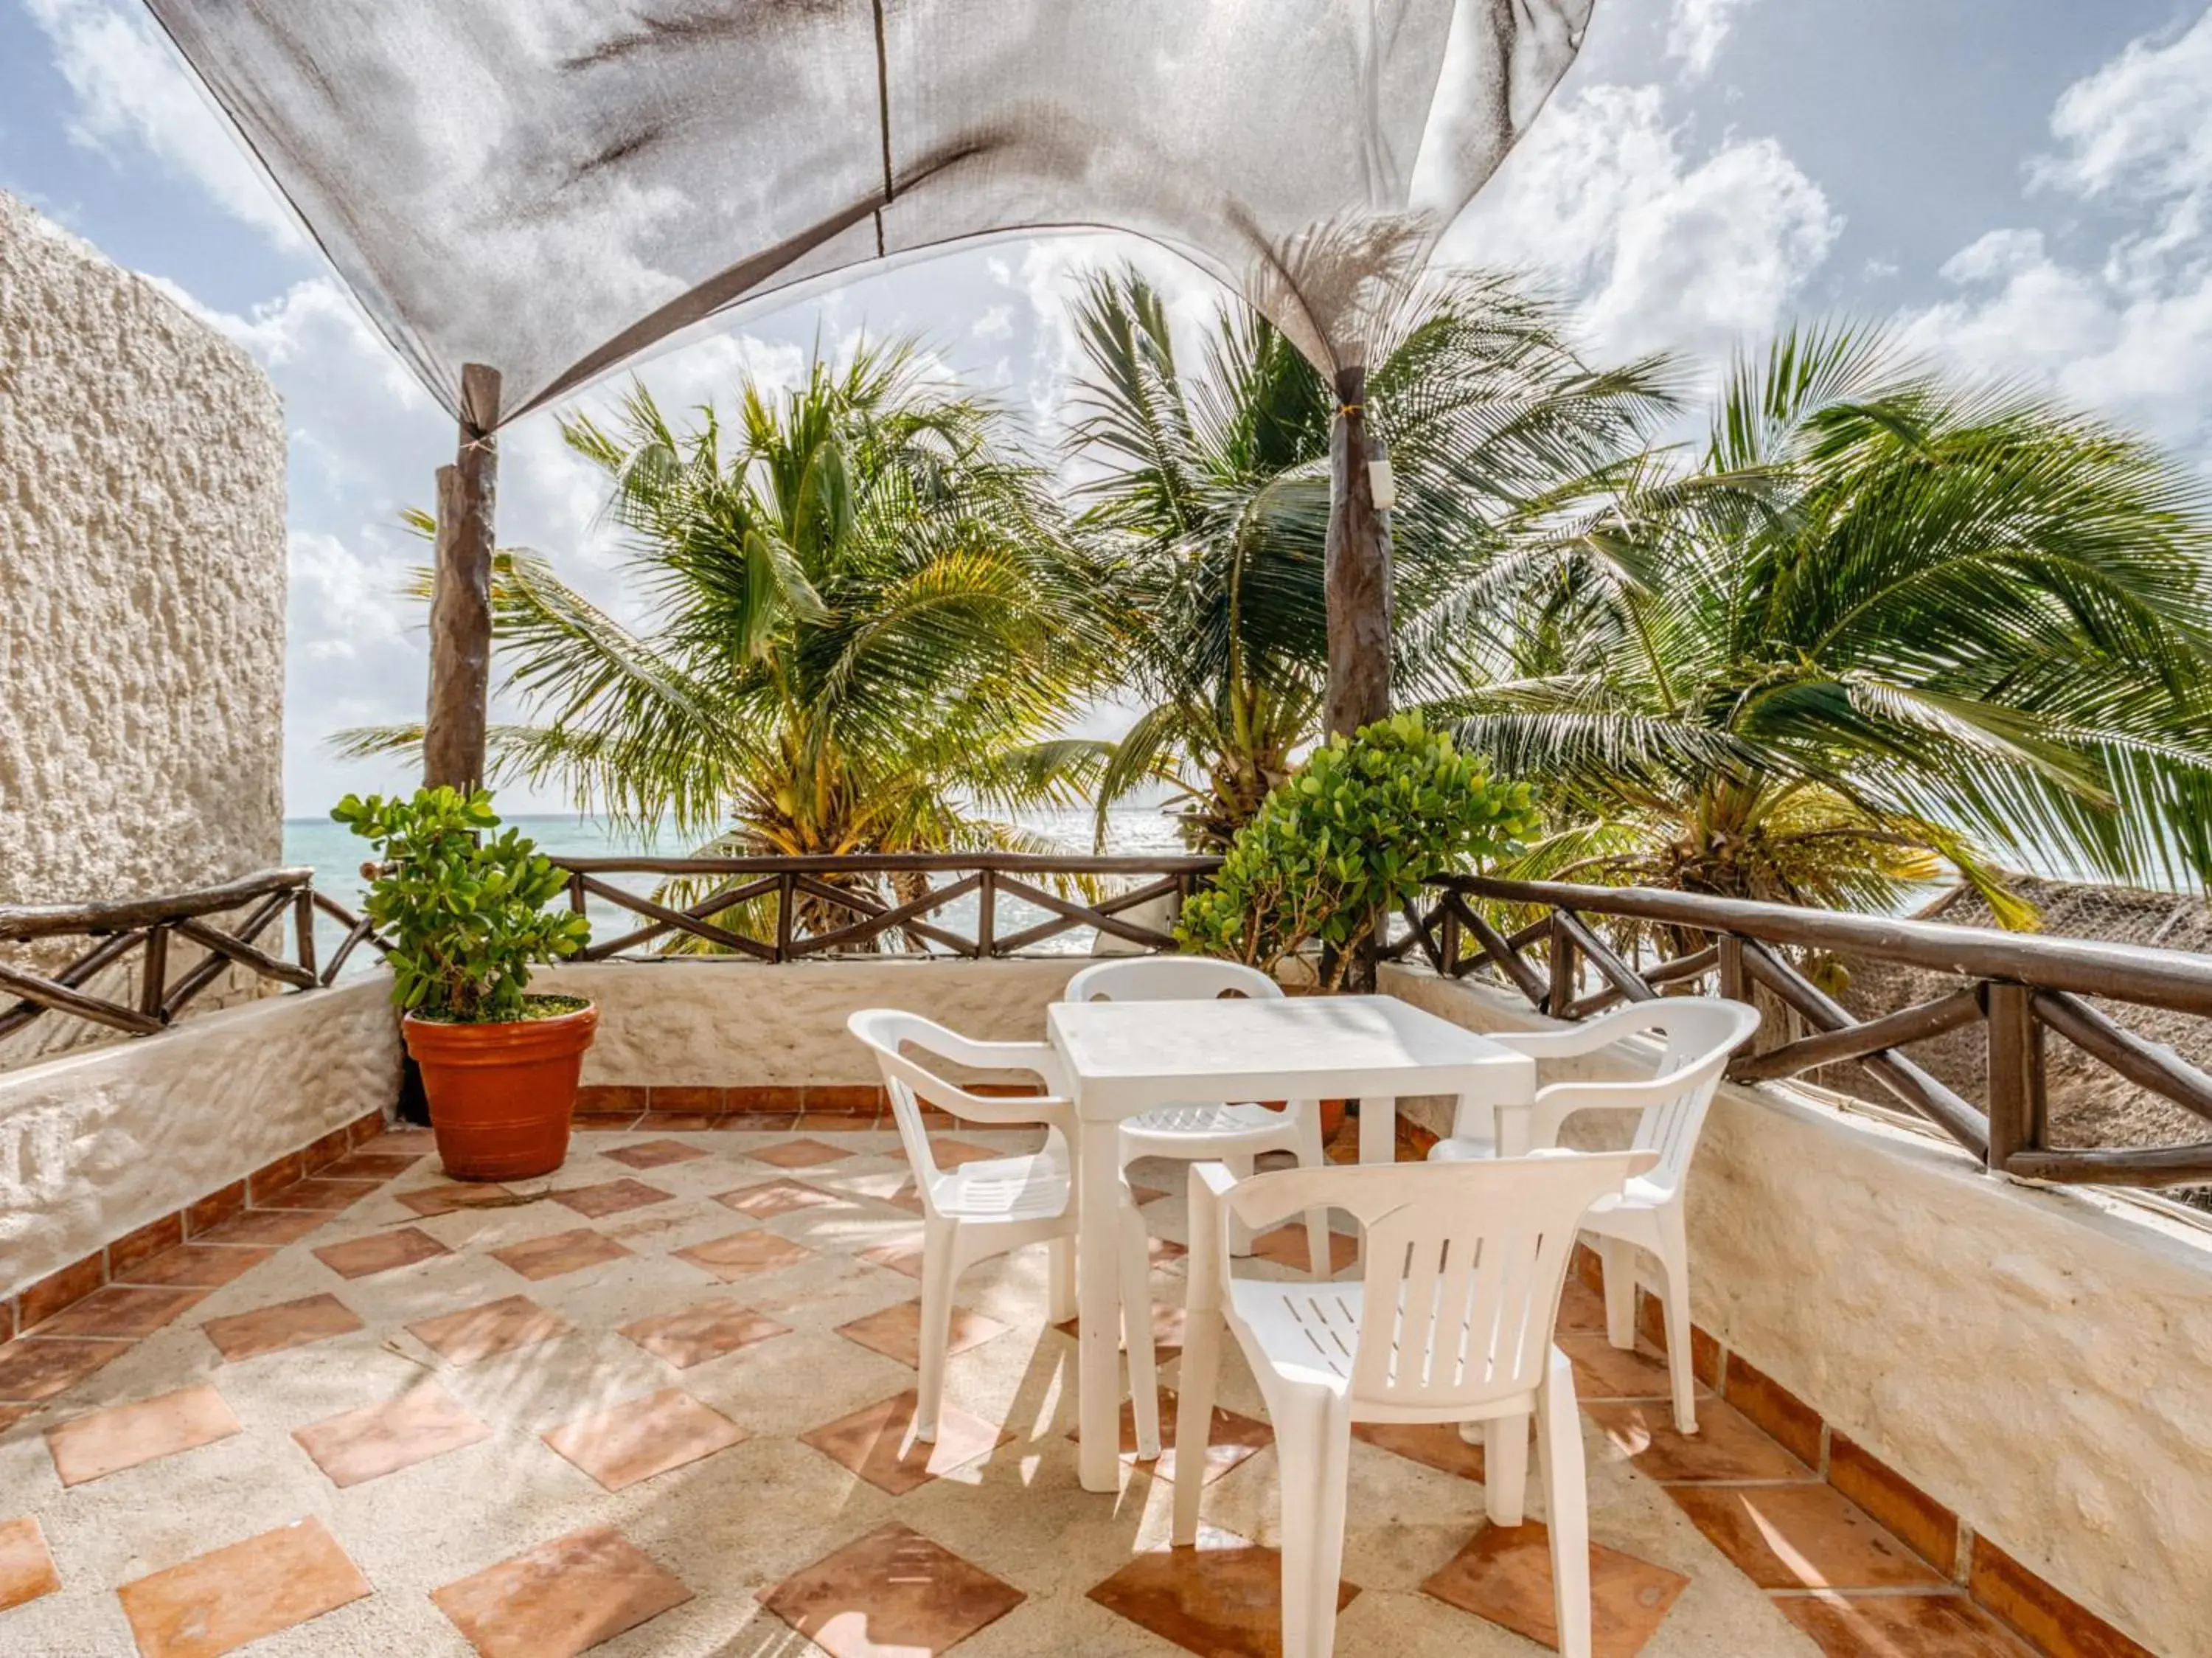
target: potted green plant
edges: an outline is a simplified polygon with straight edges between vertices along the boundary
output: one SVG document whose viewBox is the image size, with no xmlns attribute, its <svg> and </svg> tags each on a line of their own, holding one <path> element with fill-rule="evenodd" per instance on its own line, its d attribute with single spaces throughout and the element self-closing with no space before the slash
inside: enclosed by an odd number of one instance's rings
<svg viewBox="0 0 2212 1658">
<path fill-rule="evenodd" d="M 386 939 L 406 1046 L 421 1068 L 439 1152 L 447 1173 L 458 1179 L 500 1180 L 548 1174 L 564 1161 L 582 1058 L 596 1031 L 597 1009 L 584 997 L 527 993 L 531 967 L 572 955 L 589 937 L 585 917 L 546 907 L 562 892 L 567 878 L 513 827 L 502 833 L 488 791 L 424 788 L 411 799 L 346 796 L 331 815 L 377 848 L 365 913 Z"/>
<path fill-rule="evenodd" d="M 1318 747 L 1238 832 L 1211 886 L 1185 904 L 1176 935 L 1185 950 L 1238 960 L 1271 972 L 1309 947 L 1322 947 L 1321 989 L 1334 991 L 1379 920 L 1415 900 L 1429 877 L 1453 870 L 1471 871 L 1532 836 L 1539 826 L 1530 786 L 1493 779 L 1484 759 L 1459 753 L 1448 733 L 1430 731 L 1418 714 L 1401 712 Z"/>
</svg>

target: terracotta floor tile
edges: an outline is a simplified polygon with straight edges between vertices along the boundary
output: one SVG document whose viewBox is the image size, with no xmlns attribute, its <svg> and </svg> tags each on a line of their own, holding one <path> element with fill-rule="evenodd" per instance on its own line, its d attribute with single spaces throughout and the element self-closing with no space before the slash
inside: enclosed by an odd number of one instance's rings
<svg viewBox="0 0 2212 1658">
<path fill-rule="evenodd" d="M 1352 1424 L 1353 1437 L 1437 1471 L 1478 1482 L 1485 1478 L 1485 1448 L 1481 1443 L 1468 1443 L 1461 1436 L 1459 1424 L 1453 1423 L 1413 1424 L 1361 1423 Z"/>
<path fill-rule="evenodd" d="M 689 1368 L 758 1342 L 789 1333 L 789 1328 L 730 1301 L 715 1301 L 622 1326 L 619 1333 L 678 1369 Z"/>
<path fill-rule="evenodd" d="M 62 1337 L 94 1337 L 134 1339 L 155 1333 L 204 1298 L 209 1291 L 201 1288 L 111 1286 L 95 1292 L 39 1326 L 38 1335 Z"/>
<path fill-rule="evenodd" d="M 1826 1658 L 2028 1658 L 2030 1649 L 1962 1594 L 1852 1596 L 1822 1594 L 1778 1596 L 1773 1604 L 1790 1621 L 1814 1641 Z"/>
<path fill-rule="evenodd" d="M 1305 1272 L 1310 1269 L 1309 1245 L 1304 1226 L 1300 1222 L 1273 1228 L 1254 1239 L 1253 1257 Z M 1329 1253 L 1332 1273 L 1342 1271 L 1358 1258 L 1359 1240 L 1351 1234 L 1332 1231 L 1329 1235 Z"/>
<path fill-rule="evenodd" d="M 702 1158 L 711 1155 L 702 1149 L 672 1139 L 660 1139 L 611 1149 L 602 1154 L 610 1159 L 636 1169 L 644 1170 Z"/>
<path fill-rule="evenodd" d="M 953 1169 L 975 1161 L 1007 1158 L 1018 1154 L 987 1147 L 972 1142 L 933 1135 L 930 1141 L 932 1155 L 940 1169 Z"/>
<path fill-rule="evenodd" d="M 909 1440 L 917 1395 L 911 1390 L 802 1434 L 800 1439 L 862 1478 L 894 1496 L 902 1496 L 933 1478 L 969 1463 L 1012 1441 L 1014 1435 L 948 1404 L 940 1405 L 938 1440 L 931 1446 Z"/>
<path fill-rule="evenodd" d="M 836 1333 L 909 1368 L 919 1366 L 920 1301 L 908 1300 L 839 1326 Z M 951 1314 L 947 1354 L 958 1354 L 1004 1333 L 1006 1326 L 992 1319 L 956 1306 Z"/>
<path fill-rule="evenodd" d="M 424 1219 L 471 1208 L 505 1206 L 515 1195 L 507 1186 L 495 1184 L 447 1183 L 392 1193 L 398 1202 Z"/>
<path fill-rule="evenodd" d="M 208 1320 L 200 1326 L 227 1362 L 237 1362 L 359 1331 L 364 1327 L 362 1320 L 333 1295 L 322 1294 Z"/>
<path fill-rule="evenodd" d="M 1187 1314 L 1183 1307 L 1156 1299 L 1152 1310 L 1155 1356 L 1162 1362 L 1182 1350 L 1184 1344 Z M 1079 1338 L 1079 1319 L 1068 1319 L 1052 1326 L 1072 1339 Z M 918 1265 L 914 1276 L 920 1276 Z"/>
<path fill-rule="evenodd" d="M 360 1150 L 336 1161 L 318 1171 L 320 1177 L 333 1179 L 364 1179 L 382 1182 L 408 1171 L 422 1161 L 422 1154 L 384 1153 Z"/>
<path fill-rule="evenodd" d="M 1556 1337 L 1556 1344 L 1571 1362 L 1579 1400 L 1670 1399 L 1671 1381 L 1665 1356 L 1640 1350 L 1614 1349 L 1601 1333 L 1567 1332 Z"/>
<path fill-rule="evenodd" d="M 209 1247 L 195 1241 L 166 1252 L 130 1269 L 120 1281 L 138 1285 L 187 1285 L 210 1288 L 228 1284 L 276 1253 L 275 1247 Z"/>
<path fill-rule="evenodd" d="M 505 1352 L 568 1334 L 573 1327 L 566 1320 L 523 1295 L 518 1295 L 407 1326 L 408 1331 L 453 1364 L 462 1367 Z"/>
<path fill-rule="evenodd" d="M 1607 1327 L 1603 1300 L 1600 1294 L 1570 1274 L 1565 1286 L 1556 1328 L 1559 1332 L 1592 1332 L 1602 1335 Z"/>
<path fill-rule="evenodd" d="M 554 1193 L 552 1199 L 591 1220 L 669 1200 L 674 1194 L 628 1177 L 611 1181 Z"/>
<path fill-rule="evenodd" d="M 631 1256 L 632 1252 L 617 1241 L 587 1226 L 533 1239 L 488 1252 L 491 1256 L 528 1280 L 541 1281 Z"/>
<path fill-rule="evenodd" d="M 200 1385 L 133 1404 L 104 1409 L 49 1427 L 45 1435 L 57 1473 L 64 1486 L 76 1486 L 147 1462 L 214 1443 L 242 1430 L 230 1407 L 212 1386 Z"/>
<path fill-rule="evenodd" d="M 859 1259 L 900 1273 L 918 1281 L 922 1277 L 924 1247 L 919 1237 L 878 1246 L 858 1252 Z"/>
<path fill-rule="evenodd" d="M 292 1210 L 306 1210 L 337 1211 L 348 1208 L 377 1191 L 383 1182 L 374 1179 L 335 1179 L 319 1176 L 304 1179 L 258 1201 L 258 1209 Z"/>
<path fill-rule="evenodd" d="M 1281 1650 L 1281 1557 L 1276 1549 L 1261 1547 L 1231 1533 L 1203 1528 L 1196 1548 L 1159 1548 L 1142 1552 L 1087 1593 L 1093 1601 L 1201 1658 L 1277 1658 Z M 1357 1586 L 1340 1582 L 1338 1597 L 1340 1612 L 1360 1593 Z"/>
<path fill-rule="evenodd" d="M 336 1486 L 344 1488 L 370 1481 L 481 1441 L 493 1431 L 435 1381 L 425 1378 L 397 1399 L 348 1411 L 293 1430 L 292 1436 Z"/>
<path fill-rule="evenodd" d="M 27 1404 L 0 1404 L 0 1433 L 4 1433 L 6 1429 L 33 1412 L 39 1407 Z"/>
<path fill-rule="evenodd" d="M 324 1265 L 349 1280 L 381 1274 L 453 1253 L 447 1247 L 419 1228 L 411 1226 L 379 1232 L 343 1242 L 317 1247 L 312 1252 Z"/>
<path fill-rule="evenodd" d="M 331 1217 L 320 1210 L 274 1210 L 261 1208 L 240 1214 L 191 1240 L 195 1244 L 220 1246 L 236 1245 L 276 1247 L 296 1241 L 317 1229 Z"/>
<path fill-rule="evenodd" d="M 1133 1182 L 1129 1187 L 1133 1204 L 1140 1207 L 1167 1195 L 1163 1190 Z"/>
<path fill-rule="evenodd" d="M 753 1149 L 745 1154 L 753 1159 L 786 1168 L 811 1167 L 845 1159 L 853 1155 L 849 1149 L 834 1146 L 810 1138 L 801 1138 Z"/>
<path fill-rule="evenodd" d="M 755 1273 L 781 1268 L 813 1257 L 814 1252 L 763 1229 L 749 1229 L 672 1252 L 674 1256 L 700 1267 L 726 1282 Z"/>
<path fill-rule="evenodd" d="M 705 1458 L 750 1438 L 749 1432 L 678 1387 L 623 1403 L 543 1434 L 546 1444 L 611 1493 Z"/>
<path fill-rule="evenodd" d="M 893 1522 L 877 1528 L 759 1595 L 764 1607 L 835 1658 L 935 1658 L 1023 1603 L 1022 1592 L 904 1526 Z"/>
<path fill-rule="evenodd" d="M 1946 1580 L 1912 1551 L 1831 1485 L 1818 1484 L 1732 1487 L 1706 1485 L 1668 1487 L 1670 1496 L 1709 1540 L 1758 1587 L 1767 1589 L 1905 1588 L 1941 1584 Z"/>
<path fill-rule="evenodd" d="M 924 1206 L 914 1180 L 909 1177 L 889 1192 L 877 1199 L 916 1215 L 924 1214 Z"/>
<path fill-rule="evenodd" d="M 1645 1475 L 1664 1482 L 1810 1479 L 1812 1472 L 1733 1409 L 1717 1399 L 1702 1401 L 1698 1411 L 1698 1434 L 1685 1437 L 1673 1429 L 1670 1407 L 1662 1403 L 1593 1403 L 1583 1411 Z"/>
<path fill-rule="evenodd" d="M 1462 1551 L 1423 1585 L 1425 1594 L 1556 1650 L 1557 1633 L 1547 1528 L 1540 1521 L 1511 1528 L 1486 1525 Z M 1633 1658 L 1650 1640 L 1691 1579 L 1655 1564 L 1595 1543 L 1590 1547 L 1594 1658 Z"/>
<path fill-rule="evenodd" d="M 309 1620 L 370 1594 L 369 1585 L 319 1519 L 309 1518 L 216 1551 L 122 1586 L 118 1592 L 143 1658 L 211 1658 Z"/>
<path fill-rule="evenodd" d="M 58 1591 L 62 1585 L 36 1518 L 27 1516 L 0 1522 L 0 1612 Z"/>
<path fill-rule="evenodd" d="M 1210 1484 L 1273 1442 L 1272 1429 L 1267 1423 L 1215 1405 L 1207 1438 L 1204 1483 Z M 1177 1396 L 1171 1389 L 1159 1389 L 1159 1407 L 1163 1454 L 1156 1462 L 1147 1465 L 1155 1477 L 1172 1480 L 1176 1477 Z M 1133 1401 L 1126 1399 L 1121 1402 L 1120 1418 L 1120 1448 L 1122 1460 L 1136 1464 L 1137 1440 Z M 1080 1429 L 1070 1429 L 1066 1437 L 1076 1438 Z"/>
<path fill-rule="evenodd" d="M 52 1398 L 130 1350 L 131 1343 L 110 1340 L 32 1338 L 0 1344 L 0 1399 L 33 1402 Z"/>
<path fill-rule="evenodd" d="M 431 1599 L 483 1658 L 569 1658 L 692 1599 L 691 1590 L 611 1527 L 601 1527 L 569 1533 L 433 1592 Z"/>
<path fill-rule="evenodd" d="M 842 1200 L 834 1195 L 787 1179 L 716 1194 L 715 1201 L 734 1210 L 763 1221 L 787 1213 L 823 1206 L 836 1206 Z"/>
</svg>

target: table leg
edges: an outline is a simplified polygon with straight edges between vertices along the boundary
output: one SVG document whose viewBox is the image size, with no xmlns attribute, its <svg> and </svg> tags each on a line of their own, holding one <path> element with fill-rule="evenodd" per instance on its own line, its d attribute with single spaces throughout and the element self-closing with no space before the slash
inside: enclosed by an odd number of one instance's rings
<svg viewBox="0 0 2212 1658">
<path fill-rule="evenodd" d="M 1364 1165 L 1387 1164 L 1395 1161 L 1395 1097 L 1377 1098 L 1363 1096 L 1360 1100 L 1358 1146 L 1360 1163 Z"/>
<path fill-rule="evenodd" d="M 1078 1255 L 1079 1478 L 1085 1490 L 1111 1493 L 1119 1487 L 1120 1304 L 1119 1301 L 1116 1196 L 1120 1124 L 1109 1121 L 1082 1123 L 1080 1131 Z"/>
</svg>

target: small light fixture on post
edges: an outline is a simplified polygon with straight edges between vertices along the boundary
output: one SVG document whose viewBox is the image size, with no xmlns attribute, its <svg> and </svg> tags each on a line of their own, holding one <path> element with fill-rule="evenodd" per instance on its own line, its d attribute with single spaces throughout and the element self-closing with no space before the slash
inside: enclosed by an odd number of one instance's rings
<svg viewBox="0 0 2212 1658">
<path fill-rule="evenodd" d="M 1379 511 L 1387 513 L 1394 509 L 1398 502 L 1394 472 L 1386 449 L 1378 439 L 1373 446 L 1369 464 L 1370 497 L 1374 507 Z"/>
</svg>

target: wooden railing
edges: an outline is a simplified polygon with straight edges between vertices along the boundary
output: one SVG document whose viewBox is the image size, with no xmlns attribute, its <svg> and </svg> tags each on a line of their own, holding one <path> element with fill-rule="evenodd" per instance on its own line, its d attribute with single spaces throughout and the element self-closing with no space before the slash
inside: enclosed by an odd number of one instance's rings
<svg viewBox="0 0 2212 1658">
<path fill-rule="evenodd" d="M 0 995 L 15 997 L 13 1006 L 0 1007 L 0 1039 L 11 1035 L 49 1011 L 62 1012 L 135 1036 L 159 1032 L 236 965 L 263 978 L 297 991 L 329 985 L 350 955 L 364 941 L 381 950 L 368 923 L 313 888 L 311 869 L 276 869 L 215 887 L 149 899 L 66 905 L 0 907 L 0 947 L 29 945 L 56 939 L 86 938 L 94 942 L 62 967 L 42 972 L 13 960 L 0 960 Z M 136 995 L 128 1003 L 92 988 L 102 977 L 137 958 Z M 328 962 L 318 965 L 313 918 L 319 911 L 347 930 Z M 264 947 L 263 937 L 289 912 L 293 958 Z M 170 947 L 178 939 L 198 948 L 198 960 L 173 974 Z"/>
<path fill-rule="evenodd" d="M 1746 1082 L 1796 1076 L 1821 1067 L 1853 1061 L 1890 1094 L 1999 1171 L 2042 1180 L 2150 1186 L 2212 1183 L 2212 1141 L 2154 1148 L 2051 1146 L 2045 1039 L 2053 1033 L 2127 1082 L 2203 1119 L 2212 1120 L 2212 1078 L 2169 1050 L 2145 1040 L 2085 998 L 2212 1018 L 2212 957 L 2166 950 L 1721 899 L 1692 893 L 1450 876 L 1432 883 L 1435 902 L 1404 913 L 1405 931 L 1389 953 L 1425 957 L 1439 973 L 1459 978 L 1486 968 L 1540 1011 L 1573 1021 L 1620 1003 L 1705 985 L 1733 998 L 1753 1001 L 1756 986 L 1797 1016 L 1808 1031 L 1736 1058 L 1729 1075 Z M 1966 981 L 1946 994 L 1867 1020 L 1856 1019 L 1790 956 L 1897 963 Z M 1899 1050 L 1979 1021 L 1986 1027 L 1986 1107 L 1971 1101 Z M 1657 948 L 1656 961 L 1632 963 L 1601 935 L 1626 930 Z M 1484 911 L 1538 917 L 1508 934 Z"/>
<path fill-rule="evenodd" d="M 887 942 L 902 954 L 983 960 L 1020 954 L 1055 936 L 1087 926 L 1144 949 L 1172 949 L 1176 942 L 1168 930 L 1131 917 L 1130 912 L 1164 899 L 1180 899 L 1219 865 L 1215 857 L 979 853 L 699 858 L 556 856 L 551 861 L 569 873 L 570 904 L 580 914 L 593 899 L 635 916 L 644 924 L 586 947 L 579 958 L 589 961 L 625 957 L 649 945 L 665 952 L 675 935 L 686 935 L 724 952 L 770 963 L 860 953 L 882 954 Z M 627 875 L 679 881 L 710 889 L 696 901 L 672 905 L 618 886 L 612 878 Z M 768 905 L 774 922 L 767 937 L 731 929 L 711 918 L 751 904 Z M 1000 905 L 1012 899 L 1045 912 L 1044 918 L 1007 930 Z M 974 923 L 964 934 L 943 923 L 943 911 L 973 899 Z M 1096 889 L 1115 879 L 1135 883 L 1108 896 Z"/>
</svg>

